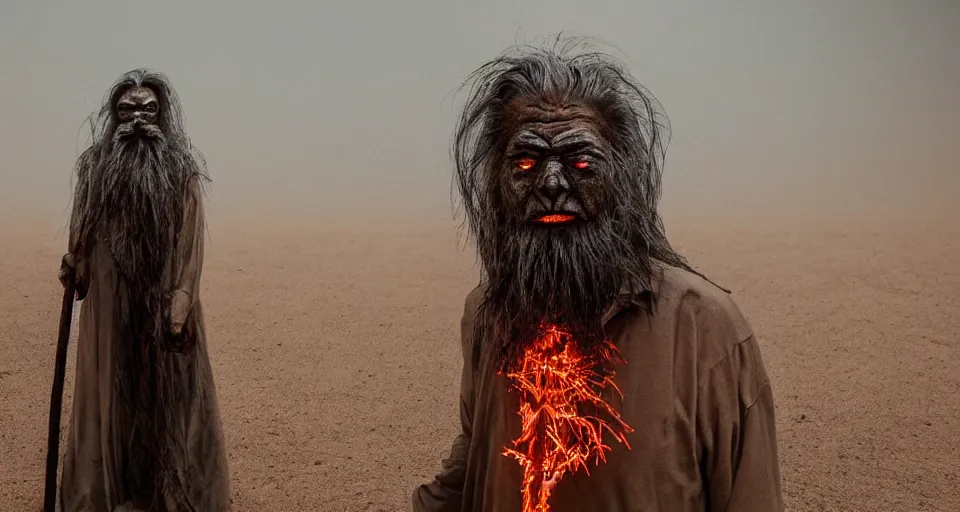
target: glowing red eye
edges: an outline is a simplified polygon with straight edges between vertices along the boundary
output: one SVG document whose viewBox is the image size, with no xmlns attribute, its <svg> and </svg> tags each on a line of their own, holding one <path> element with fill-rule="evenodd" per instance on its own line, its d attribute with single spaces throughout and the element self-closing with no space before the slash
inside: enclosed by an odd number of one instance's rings
<svg viewBox="0 0 960 512">
<path fill-rule="evenodd" d="M 585 169 L 589 167 L 589 162 L 585 160 L 579 160 L 574 163 L 574 166 L 579 169 Z"/>
<path fill-rule="evenodd" d="M 532 169 L 536 164 L 535 160 L 527 158 L 528 159 L 522 159 L 517 162 L 517 167 L 524 171 Z"/>
</svg>

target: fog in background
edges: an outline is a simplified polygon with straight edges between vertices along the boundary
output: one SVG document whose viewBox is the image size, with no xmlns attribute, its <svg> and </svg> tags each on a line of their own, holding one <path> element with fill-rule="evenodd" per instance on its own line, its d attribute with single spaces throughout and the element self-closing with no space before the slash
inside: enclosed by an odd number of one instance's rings
<svg viewBox="0 0 960 512">
<path fill-rule="evenodd" d="M 143 2 L 4 0 L 0 4 L 0 216 L 4 224 L 23 216 L 66 218 L 73 162 L 90 140 L 83 119 L 98 107 L 109 85 L 123 72 L 141 66 L 167 73 L 182 100 L 188 133 L 207 158 L 213 180 L 208 207 L 218 215 L 252 219 L 290 213 L 315 215 L 318 222 L 331 222 L 331 215 L 389 214 L 394 222 L 411 213 L 451 215 L 449 142 L 462 95 L 454 94 L 469 72 L 510 45 L 563 31 L 597 37 L 617 47 L 635 75 L 660 99 L 673 126 L 663 181 L 666 211 L 707 217 L 736 210 L 766 217 L 778 211 L 851 213 L 878 210 L 895 213 L 941 208 L 956 200 L 960 184 L 960 3 L 953 0 L 731 1 L 451 1 L 161 1 Z"/>
</svg>

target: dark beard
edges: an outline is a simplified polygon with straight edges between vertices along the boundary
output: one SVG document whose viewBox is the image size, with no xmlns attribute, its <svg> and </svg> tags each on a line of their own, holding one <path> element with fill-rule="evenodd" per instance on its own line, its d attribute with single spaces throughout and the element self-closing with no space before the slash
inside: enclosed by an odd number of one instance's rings
<svg viewBox="0 0 960 512">
<path fill-rule="evenodd" d="M 524 348 L 539 335 L 543 322 L 560 325 L 570 331 L 584 353 L 592 353 L 606 338 L 602 323 L 603 316 L 628 281 L 635 276 L 640 283 L 647 282 L 650 274 L 648 259 L 638 255 L 638 248 L 610 217 L 602 216 L 593 221 L 560 228 L 547 228 L 512 222 L 498 232 L 494 244 L 500 247 L 488 251 L 485 263 L 489 284 L 479 309 L 475 333 L 474 360 L 480 359 L 480 344 L 492 344 L 494 350 L 489 353 L 495 357 L 500 371 L 506 371 L 517 362 Z"/>
<path fill-rule="evenodd" d="M 121 274 L 130 281 L 149 286 L 160 284 L 167 261 L 172 255 L 177 234 L 181 228 L 186 178 L 183 157 L 167 144 L 162 134 L 154 125 L 141 126 L 141 133 L 136 133 L 132 124 L 126 124 L 118 128 L 108 150 L 101 156 L 95 176 L 91 176 L 93 193 L 101 195 L 95 203 L 99 208 L 99 234 L 106 237 L 106 242 Z"/>
<path fill-rule="evenodd" d="M 182 226 L 186 185 L 191 175 L 192 155 L 175 144 L 170 144 L 157 126 L 134 122 L 120 125 L 110 140 L 105 141 L 96 161 L 90 168 L 88 178 L 89 202 L 84 214 L 82 227 L 85 239 L 96 237 L 104 243 L 112 257 L 118 273 L 117 290 L 119 320 L 123 324 L 115 326 L 130 340 L 117 355 L 125 352 L 143 352 L 149 347 L 159 347 L 164 341 L 164 319 L 167 292 L 164 273 L 173 260 L 177 239 Z M 153 364 L 147 361 L 119 361 L 121 371 Z"/>
</svg>

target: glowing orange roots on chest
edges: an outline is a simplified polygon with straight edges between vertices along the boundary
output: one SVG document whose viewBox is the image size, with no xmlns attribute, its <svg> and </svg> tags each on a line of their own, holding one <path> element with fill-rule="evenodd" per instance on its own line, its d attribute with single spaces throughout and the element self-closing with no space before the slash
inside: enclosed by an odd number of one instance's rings
<svg viewBox="0 0 960 512">
<path fill-rule="evenodd" d="M 506 374 L 522 398 L 519 413 L 522 419 L 522 433 L 513 443 L 513 448 L 505 448 L 503 454 L 515 458 L 523 468 L 522 495 L 524 512 L 546 512 L 550 510 L 548 500 L 554 487 L 565 473 L 582 469 L 589 475 L 587 464 L 591 458 L 598 464 L 606 461 L 605 452 L 611 448 L 603 443 L 603 433 L 607 432 L 630 449 L 625 436 L 633 431 L 600 395 L 607 386 L 620 393 L 612 378 L 612 371 L 606 377 L 597 371 L 604 365 L 622 361 L 613 343 L 605 342 L 595 354 L 583 355 L 569 333 L 559 327 L 550 325 L 542 328 L 540 337 L 527 348 L 515 369 Z"/>
</svg>

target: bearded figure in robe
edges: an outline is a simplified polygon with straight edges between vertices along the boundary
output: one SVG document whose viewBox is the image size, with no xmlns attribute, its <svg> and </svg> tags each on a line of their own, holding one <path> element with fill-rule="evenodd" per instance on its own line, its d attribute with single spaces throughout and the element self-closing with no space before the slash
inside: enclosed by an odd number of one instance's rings
<svg viewBox="0 0 960 512">
<path fill-rule="evenodd" d="M 63 512 L 136 510 L 147 511 L 228 511 L 230 497 L 228 468 L 199 295 L 204 245 L 203 185 L 207 179 L 204 160 L 183 131 L 180 103 L 166 76 L 138 68 L 121 76 L 107 93 L 101 110 L 91 120 L 94 142 L 78 159 L 68 248 L 59 275 L 65 286 L 73 279 L 81 305 L 73 407 L 62 465 L 60 501 Z"/>
<path fill-rule="evenodd" d="M 657 207 L 668 126 L 658 103 L 618 61 L 579 39 L 558 38 L 546 45 L 515 47 L 478 69 L 471 77 L 470 95 L 456 131 L 453 153 L 463 212 L 482 264 L 481 284 L 467 296 L 461 326 L 460 431 L 434 480 L 415 489 L 412 502 L 415 512 L 463 511 L 468 512 L 594 511 L 599 512 L 770 512 L 783 510 L 772 390 L 753 331 L 729 294 L 693 269 L 668 243 Z"/>
</svg>

